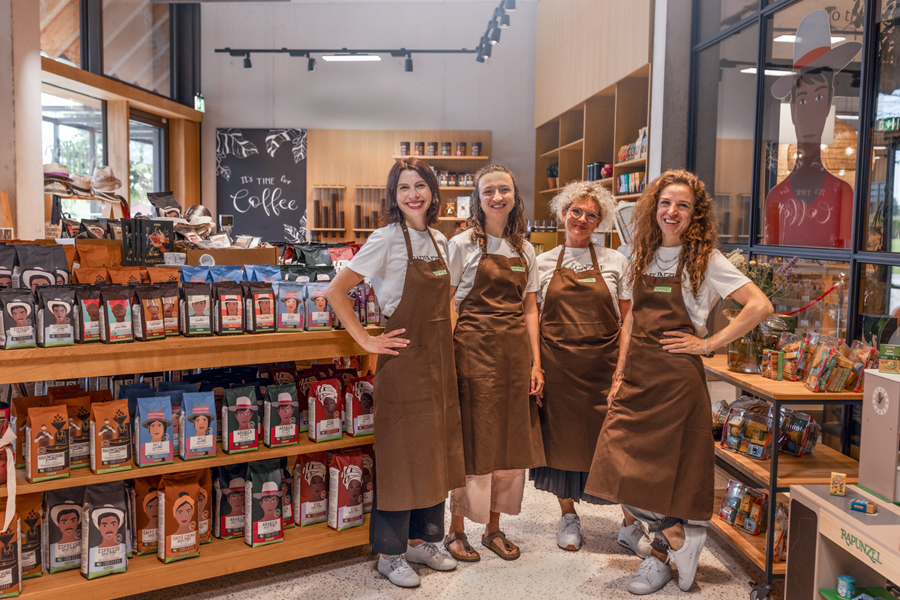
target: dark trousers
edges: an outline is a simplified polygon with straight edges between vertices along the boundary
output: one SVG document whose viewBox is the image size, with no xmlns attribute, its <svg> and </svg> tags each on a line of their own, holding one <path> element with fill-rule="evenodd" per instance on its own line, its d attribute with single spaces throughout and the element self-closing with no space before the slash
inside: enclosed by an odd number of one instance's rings
<svg viewBox="0 0 900 600">
<path fill-rule="evenodd" d="M 370 518 L 370 545 L 372 554 L 398 555 L 406 552 L 408 540 L 420 539 L 429 542 L 440 542 L 444 536 L 445 500 L 431 507 L 419 509 L 398 511 L 384 511 L 377 508 L 377 487 L 374 483 L 376 479 L 373 473 L 373 502 Z"/>
</svg>

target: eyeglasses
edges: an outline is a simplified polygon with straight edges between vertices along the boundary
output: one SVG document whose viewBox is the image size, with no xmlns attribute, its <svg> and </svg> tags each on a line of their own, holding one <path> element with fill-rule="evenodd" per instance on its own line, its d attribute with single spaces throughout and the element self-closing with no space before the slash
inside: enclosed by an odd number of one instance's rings
<svg viewBox="0 0 900 600">
<path fill-rule="evenodd" d="M 600 216 L 593 212 L 586 212 L 578 208 L 570 208 L 569 213 L 576 219 L 581 219 L 583 216 L 587 222 L 597 222 L 600 220 Z"/>
</svg>

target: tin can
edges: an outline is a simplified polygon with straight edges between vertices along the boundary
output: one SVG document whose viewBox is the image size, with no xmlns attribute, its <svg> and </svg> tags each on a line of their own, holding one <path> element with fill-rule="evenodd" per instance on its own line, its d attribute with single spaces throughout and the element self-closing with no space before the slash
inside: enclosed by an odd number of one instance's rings
<svg viewBox="0 0 900 600">
<path fill-rule="evenodd" d="M 464 142 L 458 142 L 456 146 L 456 155 L 459 156 L 466 156 L 466 143 Z"/>
</svg>

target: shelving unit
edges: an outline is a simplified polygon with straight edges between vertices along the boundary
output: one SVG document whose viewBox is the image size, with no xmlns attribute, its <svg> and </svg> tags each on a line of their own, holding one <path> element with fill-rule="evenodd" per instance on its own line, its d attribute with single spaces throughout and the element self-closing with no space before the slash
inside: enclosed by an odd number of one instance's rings
<svg viewBox="0 0 900 600">
<path fill-rule="evenodd" d="M 344 207 L 345 185 L 314 185 L 313 190 L 313 198 L 311 216 L 311 225 L 307 230 L 318 237 L 328 237 L 344 232 L 345 224 Z"/>
<path fill-rule="evenodd" d="M 789 491 L 791 485 L 828 484 L 832 470 L 845 473 L 847 484 L 857 483 L 859 470 L 857 461 L 819 442 L 813 454 L 797 457 L 774 451 L 768 460 L 758 460 L 715 446 L 716 465 L 730 476 L 766 491 L 768 495 L 766 532 L 757 536 L 746 535 L 718 519 L 716 515 L 721 503 L 721 494 L 717 494 L 713 512 L 712 529 L 720 533 L 724 540 L 760 569 L 770 590 L 774 580 L 786 577 L 784 563 L 774 563 L 771 551 L 774 539 L 775 503 L 779 495 Z M 728 371 L 725 355 L 702 359 L 707 374 L 735 386 L 744 392 L 773 403 L 772 431 L 780 431 L 780 410 L 783 405 L 842 405 L 861 404 L 864 394 L 851 392 L 829 393 L 812 393 L 800 382 L 770 380 L 760 376 Z"/>
</svg>

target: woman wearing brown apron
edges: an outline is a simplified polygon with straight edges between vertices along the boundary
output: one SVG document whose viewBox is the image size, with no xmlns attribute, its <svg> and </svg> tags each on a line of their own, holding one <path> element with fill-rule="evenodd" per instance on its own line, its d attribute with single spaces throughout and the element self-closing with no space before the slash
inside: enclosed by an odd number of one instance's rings
<svg viewBox="0 0 900 600">
<path fill-rule="evenodd" d="M 476 173 L 470 229 L 452 238 L 449 244 L 451 280 L 458 318 L 454 338 L 467 481 L 451 493 L 451 534 L 443 543 L 457 560 L 472 562 L 481 559 L 465 536 L 465 518 L 487 525 L 481 544 L 506 561 L 519 558 L 519 549 L 506 538 L 499 525 L 500 513 L 516 515 L 521 509 L 526 469 L 544 464 L 537 407 L 528 395 L 539 394 L 543 385 L 538 336 L 538 315 L 535 293 L 539 289 L 533 249 L 525 239 L 524 204 L 512 173 L 501 165 L 489 165 Z"/>
<path fill-rule="evenodd" d="M 436 570 L 453 570 L 457 562 L 435 546 L 444 536 L 444 502 L 450 490 L 465 484 L 459 404 L 454 363 L 451 319 L 447 298 L 450 293 L 446 238 L 439 232 L 426 226 L 435 223 L 440 210 L 439 183 L 430 168 L 419 158 L 399 160 L 389 172 L 387 187 L 387 211 L 382 228 L 375 230 L 348 266 L 339 272 L 326 291 L 326 297 L 354 340 L 367 352 L 379 354 L 374 384 L 375 443 L 377 459 L 374 469 L 373 503 L 370 520 L 370 542 L 372 554 L 379 554 L 378 571 L 400 587 L 416 587 L 420 582 L 418 574 L 409 567 L 409 562 L 424 564 Z M 383 335 L 371 336 L 360 323 L 347 294 L 365 277 L 370 278 L 379 303 L 388 320 Z"/>
<path fill-rule="evenodd" d="M 541 357 L 545 378 L 540 415 L 546 466 L 532 469 L 529 474 L 537 489 L 550 492 L 557 496 L 562 514 L 557 535 L 557 544 L 562 549 L 576 551 L 582 546 L 581 524 L 574 503 L 609 504 L 606 500 L 583 493 L 593 454 L 607 409 L 606 399 L 618 359 L 620 320 L 631 308 L 631 291 L 627 279 L 628 261 L 622 253 L 591 243 L 591 232 L 615 214 L 615 198 L 600 182 L 571 182 L 551 201 L 551 210 L 565 226 L 566 243 L 540 255 L 536 262 L 541 288 Z M 649 553 L 649 543 L 631 515 L 625 512 L 625 520 L 619 534 L 620 543 L 645 556 Z"/>
<path fill-rule="evenodd" d="M 685 592 L 691 588 L 706 535 L 705 525 L 713 512 L 713 441 L 711 433 L 711 406 L 701 357 L 743 335 L 772 313 L 772 306 L 764 294 L 717 250 L 717 233 L 711 212 L 711 199 L 701 181 L 689 171 L 667 171 L 649 185 L 635 208 L 635 234 L 630 272 L 633 285 L 633 309 L 623 322 L 620 356 L 608 398 L 609 410 L 598 442 L 585 491 L 622 504 L 653 534 L 652 551 L 627 586 L 635 595 L 657 592 L 672 578 L 668 562 L 678 569 L 678 587 Z M 709 312 L 721 298 L 729 297 L 744 306 L 738 317 L 722 330 L 708 337 L 705 325 Z"/>
</svg>

